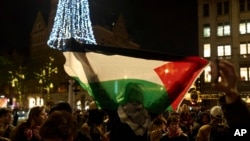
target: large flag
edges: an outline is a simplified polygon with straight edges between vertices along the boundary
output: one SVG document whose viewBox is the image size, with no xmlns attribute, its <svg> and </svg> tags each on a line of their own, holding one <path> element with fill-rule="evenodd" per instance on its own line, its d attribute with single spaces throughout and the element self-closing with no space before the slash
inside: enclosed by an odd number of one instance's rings
<svg viewBox="0 0 250 141">
<path fill-rule="evenodd" d="M 137 99 L 142 97 L 144 107 L 153 113 L 160 113 L 167 109 L 172 110 L 176 110 L 185 95 L 196 79 L 208 64 L 208 61 L 202 58 L 193 56 L 191 57 L 178 56 L 174 55 L 147 51 L 104 46 L 80 44 L 73 39 L 70 39 L 63 51 L 63 53 L 66 58 L 66 62 L 64 66 L 65 70 L 68 74 L 70 76 L 76 79 L 85 90 L 90 94 L 100 107 L 105 109 L 114 110 L 121 104 L 126 103 L 128 99 L 127 95 L 131 95 L 129 99 Z"/>
</svg>

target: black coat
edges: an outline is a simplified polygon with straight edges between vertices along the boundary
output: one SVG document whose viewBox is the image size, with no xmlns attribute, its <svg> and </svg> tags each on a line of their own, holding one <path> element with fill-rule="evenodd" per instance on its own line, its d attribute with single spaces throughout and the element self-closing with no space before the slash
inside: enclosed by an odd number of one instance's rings
<svg viewBox="0 0 250 141">
<path fill-rule="evenodd" d="M 121 122 L 117 114 L 113 119 L 110 126 L 110 141 L 148 141 L 148 140 L 147 132 L 144 132 L 146 133 L 142 136 L 139 136 L 135 134 L 128 124 L 124 123 Z"/>
<path fill-rule="evenodd" d="M 246 103 L 242 100 L 241 101 L 241 97 L 238 97 L 238 98 L 234 103 L 230 104 L 226 104 L 224 95 L 223 97 L 220 98 L 219 101 L 222 107 L 223 112 L 230 129 L 232 140 L 249 141 L 250 141 L 250 111 Z M 234 134 L 237 129 L 247 129 L 247 131 L 248 133 L 243 136 L 234 136 Z"/>
</svg>

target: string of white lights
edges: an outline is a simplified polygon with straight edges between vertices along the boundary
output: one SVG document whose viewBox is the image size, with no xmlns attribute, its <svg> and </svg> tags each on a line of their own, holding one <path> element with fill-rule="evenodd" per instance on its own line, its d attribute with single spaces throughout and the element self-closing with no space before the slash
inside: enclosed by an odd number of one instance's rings
<svg viewBox="0 0 250 141">
<path fill-rule="evenodd" d="M 73 38 L 77 41 L 81 43 L 90 44 L 96 44 L 96 40 L 95 40 L 92 28 L 92 24 L 90 19 L 89 10 L 89 5 L 88 0 L 59 0 L 58 3 L 56 14 L 54 21 L 54 23 L 49 39 L 47 43 L 51 48 L 54 48 L 59 50 L 63 50 L 64 47 L 67 39 Z"/>
</svg>

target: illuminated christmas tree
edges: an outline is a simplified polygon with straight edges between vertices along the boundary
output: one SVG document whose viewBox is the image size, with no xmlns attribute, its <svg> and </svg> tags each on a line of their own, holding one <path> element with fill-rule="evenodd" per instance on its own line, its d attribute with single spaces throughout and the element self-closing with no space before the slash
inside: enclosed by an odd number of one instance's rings
<svg viewBox="0 0 250 141">
<path fill-rule="evenodd" d="M 95 38 L 94 37 L 90 18 L 89 11 L 89 7 L 88 0 L 59 0 L 58 3 L 56 15 L 54 20 L 54 24 L 48 41 L 48 45 L 52 48 L 63 50 L 65 47 L 66 43 L 70 38 L 74 38 L 76 40 L 81 43 L 88 44 L 96 44 Z"/>
</svg>

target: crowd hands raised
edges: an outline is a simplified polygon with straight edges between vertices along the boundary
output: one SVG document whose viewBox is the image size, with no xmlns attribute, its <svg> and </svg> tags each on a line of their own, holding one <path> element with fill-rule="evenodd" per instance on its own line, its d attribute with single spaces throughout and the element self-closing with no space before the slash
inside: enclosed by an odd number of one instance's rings
<svg viewBox="0 0 250 141">
<path fill-rule="evenodd" d="M 90 109 L 85 112 L 79 110 L 73 111 L 69 104 L 66 102 L 61 101 L 54 104 L 49 111 L 46 111 L 46 107 L 41 106 L 33 107 L 30 111 L 27 120 L 24 121 L 15 126 L 11 122 L 11 111 L 5 108 L 0 108 L 0 141 L 128 141 L 132 140 L 141 141 L 209 141 L 211 140 L 209 135 L 214 124 L 223 125 L 229 128 L 231 136 L 235 131 L 235 129 L 239 129 L 246 128 L 250 135 L 250 113 L 246 103 L 243 102 L 237 90 L 237 83 L 238 77 L 234 67 L 231 63 L 225 60 L 219 60 L 219 70 L 221 81 L 213 84 L 214 89 L 215 89 L 226 94 L 219 99 L 219 106 L 215 106 L 210 109 L 205 109 L 195 113 L 190 111 L 187 105 L 183 104 L 179 111 L 167 111 L 161 114 L 157 115 L 149 113 L 143 108 L 140 100 L 130 101 L 123 105 L 119 106 L 117 111 L 110 111 L 98 109 L 93 101 L 90 106 Z M 244 138 L 238 138 L 240 141 Z M 223 140 L 227 140 L 225 137 Z M 250 140 L 248 137 L 246 140 Z"/>
</svg>

